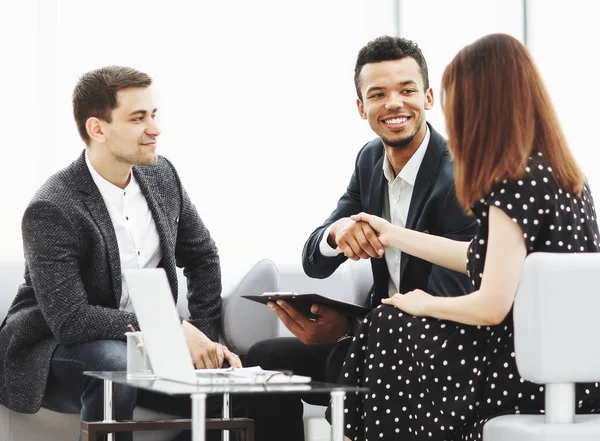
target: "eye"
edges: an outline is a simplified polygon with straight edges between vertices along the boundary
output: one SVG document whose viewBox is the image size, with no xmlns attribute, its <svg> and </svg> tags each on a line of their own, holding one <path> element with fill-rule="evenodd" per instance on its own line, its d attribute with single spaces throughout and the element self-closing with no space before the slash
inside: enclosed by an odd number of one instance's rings
<svg viewBox="0 0 600 441">
<path fill-rule="evenodd" d="M 154 121 L 157 117 L 157 114 L 152 114 L 151 117 Z"/>
<path fill-rule="evenodd" d="M 406 89 L 402 92 L 404 93 L 409 94 L 415 93 L 417 91 L 414 89 Z"/>
<path fill-rule="evenodd" d="M 383 96 L 383 93 L 375 93 L 369 96 L 370 99 L 374 98 L 378 98 Z"/>
</svg>

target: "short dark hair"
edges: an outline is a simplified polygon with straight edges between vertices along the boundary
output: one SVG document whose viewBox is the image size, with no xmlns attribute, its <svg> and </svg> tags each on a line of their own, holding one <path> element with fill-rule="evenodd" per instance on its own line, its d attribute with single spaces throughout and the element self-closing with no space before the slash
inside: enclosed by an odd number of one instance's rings
<svg viewBox="0 0 600 441">
<path fill-rule="evenodd" d="M 73 91 L 72 99 L 74 116 L 80 136 L 85 143 L 89 145 L 90 139 L 86 129 L 86 120 L 91 117 L 95 117 L 111 123 L 111 113 L 117 106 L 117 91 L 135 87 L 148 87 L 152 84 L 152 80 L 147 74 L 132 68 L 119 66 L 107 66 L 86 73 L 80 78 Z"/>
<path fill-rule="evenodd" d="M 404 38 L 388 36 L 381 36 L 371 41 L 360 50 L 356 62 L 354 80 L 358 97 L 362 100 L 360 74 L 364 65 L 368 64 L 401 59 L 409 57 L 413 58 L 419 65 L 425 89 L 429 89 L 428 68 L 424 57 L 420 49 L 417 44 Z"/>
</svg>

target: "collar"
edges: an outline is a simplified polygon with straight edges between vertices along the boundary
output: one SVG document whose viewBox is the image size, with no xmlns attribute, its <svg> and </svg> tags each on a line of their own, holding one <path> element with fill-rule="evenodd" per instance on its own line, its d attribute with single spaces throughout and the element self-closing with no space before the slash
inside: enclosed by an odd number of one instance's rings
<svg viewBox="0 0 600 441">
<path fill-rule="evenodd" d="M 88 156 L 87 149 L 84 151 L 86 164 L 94 182 L 98 188 L 103 198 L 117 199 L 121 200 L 125 193 L 132 195 L 139 190 L 139 186 L 133 172 L 131 173 L 131 177 L 129 182 L 125 189 L 121 189 L 105 179 L 95 170 L 90 161 Z"/>
</svg>

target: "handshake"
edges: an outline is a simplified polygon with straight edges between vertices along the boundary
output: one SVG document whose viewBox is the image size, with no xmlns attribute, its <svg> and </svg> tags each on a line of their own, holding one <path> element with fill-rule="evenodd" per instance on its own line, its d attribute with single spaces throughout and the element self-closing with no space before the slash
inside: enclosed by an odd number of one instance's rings
<svg viewBox="0 0 600 441">
<path fill-rule="evenodd" d="M 331 248 L 343 252 L 346 257 L 356 261 L 360 259 L 377 258 L 383 257 L 384 253 L 384 248 L 390 246 L 388 238 L 390 231 L 394 226 L 382 218 L 364 213 L 360 213 L 349 217 L 341 218 L 332 225 L 328 233 L 327 242 Z"/>
</svg>

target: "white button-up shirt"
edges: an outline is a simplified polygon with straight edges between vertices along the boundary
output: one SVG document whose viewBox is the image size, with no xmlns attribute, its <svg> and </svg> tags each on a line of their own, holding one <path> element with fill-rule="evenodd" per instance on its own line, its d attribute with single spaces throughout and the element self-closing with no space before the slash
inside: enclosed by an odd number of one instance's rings
<svg viewBox="0 0 600 441">
<path fill-rule="evenodd" d="M 384 156 L 383 167 L 384 176 L 388 184 L 388 191 L 384 193 L 384 197 L 382 213 L 382 217 L 395 225 L 405 227 L 413 192 L 415 181 L 430 139 L 430 134 L 428 126 L 426 135 L 422 143 L 409 160 L 396 176 L 394 176 L 394 170 L 386 155 Z M 400 291 L 400 274 L 401 252 L 398 248 L 389 247 L 385 249 L 384 254 L 390 276 L 388 283 L 388 290 L 390 297 Z"/>
<path fill-rule="evenodd" d="M 383 165 L 383 173 L 388 185 L 387 190 L 384 194 L 382 217 L 395 225 L 405 227 L 415 182 L 430 139 L 430 131 L 427 126 L 426 134 L 421 144 L 399 173 L 395 175 L 393 168 L 386 154 L 384 154 Z M 388 283 L 388 292 L 390 297 L 400 291 L 400 273 L 401 251 L 390 247 L 385 249 L 384 255 L 390 276 Z M 320 243 L 320 253 L 327 258 L 336 256 L 341 253 L 330 246 L 327 241 L 331 226 L 326 230 Z"/>
<path fill-rule="evenodd" d="M 86 151 L 85 157 L 88 168 L 94 181 L 100 192 L 105 204 L 114 228 L 119 250 L 121 270 L 127 269 L 156 268 L 162 258 L 159 237 L 155 222 L 146 200 L 133 174 L 126 188 L 122 189 L 112 184 L 97 173 L 90 162 Z M 122 295 L 118 309 L 133 312 L 133 308 L 126 285 L 123 279 L 122 286 Z"/>
</svg>

